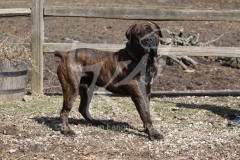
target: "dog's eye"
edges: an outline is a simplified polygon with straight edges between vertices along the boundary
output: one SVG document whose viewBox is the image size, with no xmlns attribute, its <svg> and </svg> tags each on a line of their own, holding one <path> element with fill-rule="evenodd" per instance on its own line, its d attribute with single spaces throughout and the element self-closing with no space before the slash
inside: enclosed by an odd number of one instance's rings
<svg viewBox="0 0 240 160">
<path fill-rule="evenodd" d="M 139 32 L 136 33 L 137 36 L 141 36 L 141 33 Z"/>
</svg>

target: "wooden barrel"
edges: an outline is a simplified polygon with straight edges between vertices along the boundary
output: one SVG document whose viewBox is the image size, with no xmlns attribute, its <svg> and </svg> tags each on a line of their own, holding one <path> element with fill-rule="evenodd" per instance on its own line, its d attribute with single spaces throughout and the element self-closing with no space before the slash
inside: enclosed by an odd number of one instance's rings
<svg viewBox="0 0 240 160">
<path fill-rule="evenodd" d="M 21 63 L 17 65 L 12 64 L 9 60 L 0 60 L 0 101 L 9 101 L 18 99 L 25 93 L 26 83 L 27 67 L 25 63 Z"/>
</svg>

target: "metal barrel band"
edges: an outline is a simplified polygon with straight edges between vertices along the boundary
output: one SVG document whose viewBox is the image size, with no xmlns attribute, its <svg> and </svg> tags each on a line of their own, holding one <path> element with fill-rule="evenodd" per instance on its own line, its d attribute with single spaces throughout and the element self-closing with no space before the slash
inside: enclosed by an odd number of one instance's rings
<svg viewBox="0 0 240 160">
<path fill-rule="evenodd" d="M 0 90 L 0 95 L 8 94 L 21 93 L 25 91 L 25 88 L 19 88 L 21 89 L 17 89 L 5 90 Z"/>
<path fill-rule="evenodd" d="M 10 72 L 0 72 L 0 76 L 5 77 L 15 77 L 27 75 L 27 70 L 22 70 L 24 71 Z"/>
</svg>

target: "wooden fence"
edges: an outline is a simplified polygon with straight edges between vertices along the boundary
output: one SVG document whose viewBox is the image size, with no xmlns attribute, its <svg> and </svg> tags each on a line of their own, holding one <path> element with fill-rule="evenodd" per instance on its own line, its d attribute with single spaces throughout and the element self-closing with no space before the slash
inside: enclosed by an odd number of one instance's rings
<svg viewBox="0 0 240 160">
<path fill-rule="evenodd" d="M 76 16 L 81 17 L 102 18 L 117 19 L 142 20 L 165 21 L 235 21 L 240 22 L 240 10 L 226 10 L 222 11 L 208 10 L 180 10 L 148 9 L 126 8 L 84 7 L 73 8 L 63 7 L 44 7 L 44 0 L 32 0 L 32 8 L 4 9 L 0 9 L 0 16 L 31 16 L 33 26 L 32 31 L 31 46 L 32 56 L 36 63 L 37 70 L 32 70 L 31 77 L 31 89 L 33 94 L 43 94 L 43 53 L 51 53 L 57 50 L 68 50 L 76 48 L 85 47 L 98 49 L 112 51 L 116 51 L 126 46 L 122 44 L 98 44 L 76 43 L 44 43 L 44 17 L 50 16 L 63 17 L 74 17 Z M 178 47 L 160 46 L 157 51 L 162 55 L 177 55 L 200 56 L 210 56 L 233 57 L 240 57 L 240 47 Z M 240 91 L 232 91 L 236 96 L 236 94 L 240 95 Z"/>
</svg>

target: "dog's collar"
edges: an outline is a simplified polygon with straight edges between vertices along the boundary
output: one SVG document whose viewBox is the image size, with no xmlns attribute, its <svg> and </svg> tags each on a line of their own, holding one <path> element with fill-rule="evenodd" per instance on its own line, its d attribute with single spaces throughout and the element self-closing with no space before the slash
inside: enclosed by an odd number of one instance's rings
<svg viewBox="0 0 240 160">
<path fill-rule="evenodd" d="M 126 50 L 129 56 L 133 59 L 138 62 L 140 61 L 138 57 L 136 57 L 127 47 Z"/>
</svg>

